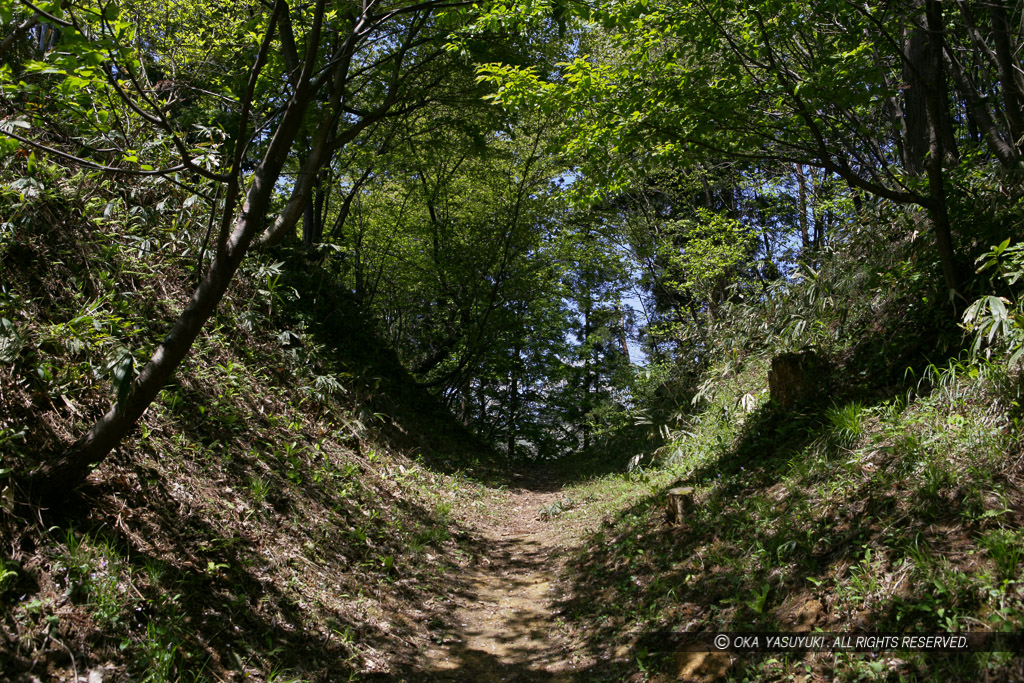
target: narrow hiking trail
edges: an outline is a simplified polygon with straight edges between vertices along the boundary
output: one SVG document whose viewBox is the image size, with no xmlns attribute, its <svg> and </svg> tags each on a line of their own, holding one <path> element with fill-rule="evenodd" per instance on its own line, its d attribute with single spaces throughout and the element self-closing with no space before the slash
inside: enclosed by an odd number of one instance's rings
<svg viewBox="0 0 1024 683">
<path fill-rule="evenodd" d="M 557 603 L 566 590 L 556 581 L 574 538 L 553 520 L 543 519 L 541 510 L 559 500 L 562 487 L 555 481 L 528 475 L 514 475 L 509 489 L 508 506 L 475 529 L 488 550 L 464 569 L 458 581 L 463 588 L 456 593 L 451 605 L 453 627 L 436 637 L 436 644 L 424 653 L 423 673 L 435 681 L 580 681 L 575 672 L 585 666 L 581 656 L 574 652 L 569 639 L 558 623 Z"/>
</svg>

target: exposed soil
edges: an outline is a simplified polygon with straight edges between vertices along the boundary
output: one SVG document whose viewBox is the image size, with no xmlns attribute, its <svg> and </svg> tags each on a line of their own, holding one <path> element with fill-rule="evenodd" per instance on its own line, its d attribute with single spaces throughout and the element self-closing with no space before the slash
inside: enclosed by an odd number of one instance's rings
<svg viewBox="0 0 1024 683">
<path fill-rule="evenodd" d="M 559 499 L 560 487 L 554 481 L 529 475 L 519 475 L 513 478 L 506 509 L 479 523 L 477 529 L 486 552 L 465 568 L 457 582 L 462 586 L 449 603 L 454 615 L 447 631 L 435 635 L 435 644 L 425 652 L 420 675 L 440 681 L 568 681 L 581 680 L 576 672 L 582 663 L 572 650 L 568 637 L 559 627 L 556 603 L 562 591 L 556 579 L 572 539 L 558 526 L 557 521 L 543 518 L 541 512 Z"/>
</svg>

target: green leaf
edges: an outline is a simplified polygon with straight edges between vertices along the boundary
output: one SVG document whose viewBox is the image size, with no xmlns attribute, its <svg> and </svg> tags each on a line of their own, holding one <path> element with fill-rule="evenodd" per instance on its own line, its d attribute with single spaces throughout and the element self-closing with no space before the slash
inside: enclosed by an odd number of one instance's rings
<svg viewBox="0 0 1024 683">
<path fill-rule="evenodd" d="M 0 361 L 6 362 L 10 363 L 17 359 L 24 345 L 24 340 L 17 330 L 13 322 L 6 318 L 0 318 Z"/>
<path fill-rule="evenodd" d="M 1002 297 L 990 296 L 987 299 L 989 308 L 997 319 L 1004 320 L 1007 318 L 1007 310 Z"/>
<path fill-rule="evenodd" d="M 115 364 L 113 368 L 113 384 L 117 394 L 117 400 L 116 404 L 118 410 L 123 410 L 129 394 L 134 376 L 134 359 L 130 351 L 125 350 Z"/>
</svg>

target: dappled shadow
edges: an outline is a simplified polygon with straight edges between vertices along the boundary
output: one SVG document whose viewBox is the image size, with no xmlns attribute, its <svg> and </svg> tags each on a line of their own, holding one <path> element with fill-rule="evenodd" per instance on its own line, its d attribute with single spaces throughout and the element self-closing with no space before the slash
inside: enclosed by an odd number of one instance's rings
<svg viewBox="0 0 1024 683">
<path fill-rule="evenodd" d="M 511 474 L 508 481 L 509 509 L 503 521 L 486 524 L 472 542 L 478 561 L 460 571 L 450 618 L 438 622 L 435 629 L 435 644 L 415 664 L 398 672 L 403 680 L 466 681 L 578 681 L 601 680 L 592 663 L 579 659 L 553 605 L 563 587 L 556 582 L 557 568 L 564 559 L 562 546 L 557 542 L 551 523 L 538 516 L 543 505 L 556 499 L 561 489 L 559 482 L 542 469 L 529 469 Z"/>
<path fill-rule="evenodd" d="M 396 547 L 386 550 L 387 539 L 380 534 L 376 553 L 347 537 L 349 520 L 359 515 L 359 500 L 347 501 L 311 486 L 299 491 L 283 486 L 279 504 L 262 507 L 250 523 L 220 526 L 203 510 L 190 508 L 178 489 L 183 485 L 160 477 L 155 471 L 139 468 L 140 484 L 111 494 L 108 481 L 85 486 L 71 505 L 48 514 L 47 524 L 74 528 L 97 543 L 110 543 L 124 567 L 135 576 L 134 587 L 143 598 L 126 627 L 133 631 L 154 628 L 165 637 L 167 647 L 178 647 L 189 656 L 179 662 L 179 675 L 230 671 L 252 675 L 266 670 L 268 656 L 278 671 L 291 671 L 317 681 L 347 680 L 357 666 L 367 666 L 358 654 L 380 652 L 399 662 L 415 662 L 415 651 L 408 640 L 423 624 L 400 625 L 401 615 L 367 621 L 349 607 L 350 600 L 313 606 L 320 596 L 306 585 L 330 580 L 334 590 L 381 601 L 382 606 L 399 602 L 407 612 L 421 614 L 424 623 L 445 615 L 443 607 L 427 604 L 433 596 L 471 589 L 459 575 L 426 574 L 411 582 L 402 582 L 402 570 L 359 569 L 356 584 L 343 571 L 390 551 L 401 561 L 413 559 Z M 294 514 L 300 502 L 333 511 L 322 527 L 304 530 L 288 526 L 287 515 Z M 468 531 L 406 501 L 383 498 L 378 504 L 404 507 L 404 517 L 422 520 L 426 524 L 443 524 L 454 535 L 468 535 Z M 243 485 L 245 472 L 266 475 L 266 470 L 235 460 L 218 484 Z M 100 661 L 120 644 L 102 637 L 78 645 Z M 53 666 L 68 665 L 63 652 L 53 651 Z M 286 528 L 287 538 L 270 530 L 274 527 Z M 76 651 L 80 665 L 88 658 Z M 115 477 L 132 476 L 120 470 Z"/>
<path fill-rule="evenodd" d="M 963 541 L 979 531 L 964 520 L 967 502 L 957 497 L 952 484 L 925 495 L 896 471 L 893 454 L 880 447 L 869 460 L 853 460 L 840 448 L 822 449 L 823 466 L 803 469 L 809 445 L 830 436 L 819 415 L 811 413 L 784 415 L 765 407 L 747 417 L 740 439 L 717 460 L 696 468 L 683 483 L 697 488 L 693 509 L 680 526 L 666 522 L 664 494 L 652 494 L 621 511 L 604 528 L 591 534 L 564 567 L 571 589 L 557 607 L 569 622 L 579 626 L 585 651 L 595 657 L 607 651 L 609 642 L 650 640 L 654 631 L 789 631 L 806 630 L 879 632 L 944 631 L 949 629 L 942 607 L 968 612 L 984 599 L 975 592 L 938 585 L 918 586 L 908 577 L 912 567 L 904 562 L 919 544 L 967 569 L 971 560 L 961 552 Z M 629 659 L 638 656 L 667 671 L 676 666 L 672 652 L 648 652 L 636 647 L 618 665 L 626 673 Z M 980 660 L 965 657 L 961 670 L 967 675 L 982 675 Z M 927 514 L 910 517 L 905 513 L 908 499 Z M 739 662 L 766 661 L 771 655 L 741 655 Z M 878 547 L 904 549 L 880 554 Z M 930 505 L 922 505 L 921 496 L 930 495 Z"/>
<path fill-rule="evenodd" d="M 445 513 L 401 492 L 386 461 L 386 443 L 371 441 L 380 452 L 362 453 L 363 441 L 347 441 L 344 431 L 326 432 L 315 419 L 293 424 L 279 416 L 294 414 L 286 396 L 239 387 L 236 394 L 226 390 L 232 381 L 251 381 L 249 371 L 228 369 L 217 382 L 185 371 L 163 396 L 163 416 L 148 423 L 148 435 L 130 451 L 116 451 L 65 506 L 42 512 L 40 524 L 62 536 L 68 528 L 91 545 L 111 548 L 127 591 L 120 600 L 135 608 L 118 616 L 115 626 L 89 623 L 91 604 L 74 605 L 53 583 L 38 588 L 61 616 L 56 637 L 66 646 L 38 651 L 30 658 L 11 653 L 2 674 L 70 670 L 72 655 L 79 670 L 95 662 L 126 662 L 119 650 L 130 645 L 128 660 L 111 680 L 126 680 L 151 666 L 145 658 L 164 650 L 178 677 L 239 675 L 260 678 L 272 669 L 314 681 L 348 680 L 353 673 L 415 665 L 418 642 L 424 642 L 434 623 L 442 626 L 452 619 L 446 596 L 473 588 L 457 569 L 458 546 L 468 546 L 474 532 Z M 248 358 L 254 367 L 270 367 L 279 361 L 271 348 Z M 27 587 L 38 570 L 23 571 L 19 582 Z"/>
</svg>

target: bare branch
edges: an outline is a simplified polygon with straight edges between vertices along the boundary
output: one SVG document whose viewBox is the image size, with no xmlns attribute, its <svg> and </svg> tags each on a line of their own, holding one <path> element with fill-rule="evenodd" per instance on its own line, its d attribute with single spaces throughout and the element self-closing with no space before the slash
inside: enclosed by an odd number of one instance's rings
<svg viewBox="0 0 1024 683">
<path fill-rule="evenodd" d="M 102 165 L 42 144 L 7 130 L 0 130 L 0 134 L 9 137 L 32 147 L 79 165 L 98 170 L 136 176 L 159 176 L 190 169 L 183 163 L 176 166 L 148 171 L 136 169 L 127 169 Z"/>
</svg>

